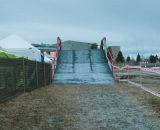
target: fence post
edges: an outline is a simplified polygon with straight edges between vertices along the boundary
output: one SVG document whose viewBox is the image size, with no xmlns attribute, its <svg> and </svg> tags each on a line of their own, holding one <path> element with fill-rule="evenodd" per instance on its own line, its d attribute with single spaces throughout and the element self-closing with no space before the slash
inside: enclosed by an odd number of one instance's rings
<svg viewBox="0 0 160 130">
<path fill-rule="evenodd" d="M 120 84 L 120 75 L 121 71 L 120 73 L 120 68 L 118 68 L 118 72 L 119 78 L 118 76 L 118 81 Z"/>
<path fill-rule="evenodd" d="M 53 62 L 52 67 L 52 79 L 54 79 L 55 70 L 55 66 Z"/>
<path fill-rule="evenodd" d="M 129 68 L 127 64 L 127 74 L 128 78 L 127 76 L 128 81 L 127 81 L 129 85 Z"/>
<path fill-rule="evenodd" d="M 50 66 L 50 84 L 52 84 L 52 63 Z"/>
<path fill-rule="evenodd" d="M 45 61 L 44 63 L 44 86 L 46 86 L 46 82 L 45 71 Z"/>
<path fill-rule="evenodd" d="M 13 72 L 14 76 L 13 78 L 14 80 L 14 88 L 13 88 L 15 92 L 17 89 L 17 62 L 16 60 L 16 65 L 14 65 L 14 71 L 13 69 L 14 74 Z"/>
<path fill-rule="evenodd" d="M 36 60 L 36 79 L 37 83 L 36 81 L 37 85 L 37 89 L 39 87 L 38 80 L 38 70 L 37 65 L 38 67 L 37 62 Z"/>
<path fill-rule="evenodd" d="M 142 87 L 142 75 L 141 66 L 141 62 L 140 65 L 140 83 Z"/>
<path fill-rule="evenodd" d="M 24 88 L 23 89 L 25 94 L 26 90 L 25 85 L 25 59 L 23 57 L 23 64 L 22 62 L 23 66 L 23 80 Z"/>
</svg>

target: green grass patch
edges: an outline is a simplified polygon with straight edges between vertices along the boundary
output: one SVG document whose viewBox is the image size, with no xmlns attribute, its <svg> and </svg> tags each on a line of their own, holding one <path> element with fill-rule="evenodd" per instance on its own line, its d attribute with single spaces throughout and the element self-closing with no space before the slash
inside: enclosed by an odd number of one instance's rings
<svg viewBox="0 0 160 130">
<path fill-rule="evenodd" d="M 14 58 L 12 59 L 17 58 L 19 58 L 13 54 L 11 54 L 4 52 L 0 52 L 0 58 Z"/>
</svg>

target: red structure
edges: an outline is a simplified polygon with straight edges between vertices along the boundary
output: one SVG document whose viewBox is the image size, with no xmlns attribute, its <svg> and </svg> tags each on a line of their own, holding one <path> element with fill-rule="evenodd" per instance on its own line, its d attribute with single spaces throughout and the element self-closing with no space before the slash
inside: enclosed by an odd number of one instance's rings
<svg viewBox="0 0 160 130">
<path fill-rule="evenodd" d="M 106 37 L 103 37 L 101 41 L 100 48 L 102 51 L 103 49 L 103 47 L 106 41 Z"/>
<path fill-rule="evenodd" d="M 56 54 L 54 61 L 52 65 L 52 71 L 53 69 L 52 74 L 53 79 L 54 78 L 55 70 L 56 70 L 57 62 L 59 54 L 59 52 L 61 49 L 62 48 L 61 41 L 60 37 L 57 37 L 57 41 Z"/>
</svg>

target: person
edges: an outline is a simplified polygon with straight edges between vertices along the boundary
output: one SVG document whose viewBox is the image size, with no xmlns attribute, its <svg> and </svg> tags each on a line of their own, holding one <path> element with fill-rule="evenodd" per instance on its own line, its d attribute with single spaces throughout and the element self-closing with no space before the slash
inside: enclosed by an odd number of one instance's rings
<svg viewBox="0 0 160 130">
<path fill-rule="evenodd" d="M 62 49 L 62 45 L 60 37 L 57 37 L 57 41 L 60 47 L 60 51 Z"/>
<path fill-rule="evenodd" d="M 59 43 L 60 47 L 60 51 L 62 48 L 62 44 L 60 39 L 60 45 Z"/>
<path fill-rule="evenodd" d="M 101 50 L 103 50 L 103 46 L 104 46 L 103 40 L 101 40 L 100 49 Z"/>
</svg>

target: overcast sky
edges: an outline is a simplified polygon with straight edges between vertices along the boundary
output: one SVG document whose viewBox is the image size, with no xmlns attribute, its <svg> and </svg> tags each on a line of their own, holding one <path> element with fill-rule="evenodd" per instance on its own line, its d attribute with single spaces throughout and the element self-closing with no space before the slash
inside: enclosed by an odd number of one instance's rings
<svg viewBox="0 0 160 130">
<path fill-rule="evenodd" d="M 122 49 L 126 51 L 133 50 L 137 51 L 144 50 L 150 51 L 151 50 L 155 50 L 160 51 L 160 0 L 0 0 L 0 40 L 7 36 L 11 34 L 16 34 L 20 36 L 30 42 L 34 42 L 39 43 L 43 42 L 48 43 L 55 43 L 57 35 L 61 37 L 63 41 L 68 40 L 72 40 L 88 42 L 100 42 L 100 40 L 103 36 L 107 36 L 108 44 L 111 45 L 119 45 Z"/>
</svg>

